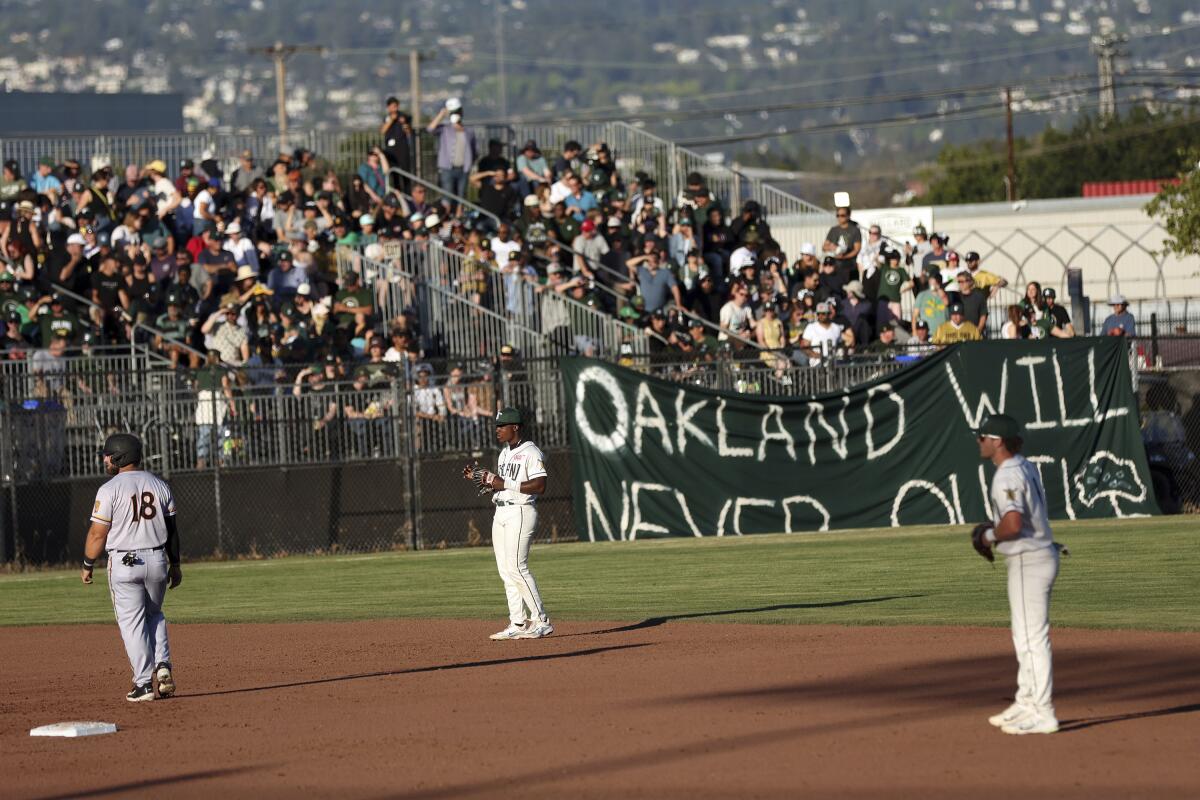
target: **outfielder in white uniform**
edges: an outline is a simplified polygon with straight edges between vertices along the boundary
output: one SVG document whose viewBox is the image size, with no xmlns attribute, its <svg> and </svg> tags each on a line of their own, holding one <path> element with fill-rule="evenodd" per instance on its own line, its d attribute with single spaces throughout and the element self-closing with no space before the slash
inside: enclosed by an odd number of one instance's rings
<svg viewBox="0 0 1200 800">
<path fill-rule="evenodd" d="M 465 478 L 477 480 L 483 491 L 494 490 L 493 502 L 496 507 L 492 529 L 492 541 L 499 573 L 503 581 L 509 609 L 509 626 L 489 637 L 494 640 L 543 638 L 554 632 L 528 564 L 529 551 L 537 521 L 536 498 L 545 492 L 547 475 L 543 453 L 533 442 L 523 439 L 521 412 L 515 408 L 505 408 L 498 412 L 495 420 L 497 441 L 506 446 L 499 456 L 496 474 L 469 466 L 462 472 Z"/>
<path fill-rule="evenodd" d="M 104 469 L 112 478 L 97 491 L 85 547 L 81 578 L 84 584 L 91 584 L 94 565 L 103 550 L 108 552 L 108 582 L 115 615 L 133 671 L 133 689 L 125 696 L 131 703 L 155 700 L 153 681 L 157 677 L 159 697 L 168 697 L 175 692 L 166 622 L 161 608 L 167 587 L 174 588 L 182 582 L 175 502 L 169 486 L 158 477 L 141 469 L 142 445 L 136 436 L 125 433 L 108 436 L 103 449 Z"/>
<path fill-rule="evenodd" d="M 1019 666 L 1015 702 L 1006 710 L 989 718 L 991 724 L 1010 734 L 1055 733 L 1058 727 L 1052 696 L 1053 683 L 1049 617 L 1050 596 L 1059 568 L 1059 549 L 1053 538 L 1047 514 L 1045 492 L 1037 468 L 1020 454 L 1022 440 L 1020 423 L 1008 415 L 994 414 L 986 418 L 977 431 L 980 456 L 993 462 L 997 469 L 992 482 L 991 501 L 993 508 L 992 528 L 984 534 L 984 540 L 1005 557 L 1013 642 Z"/>
</svg>

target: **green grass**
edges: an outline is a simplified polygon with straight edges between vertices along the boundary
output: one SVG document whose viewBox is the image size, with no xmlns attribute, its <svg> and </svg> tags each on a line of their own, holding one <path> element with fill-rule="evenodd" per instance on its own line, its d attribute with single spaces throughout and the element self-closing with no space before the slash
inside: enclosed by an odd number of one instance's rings
<svg viewBox="0 0 1200 800">
<path fill-rule="evenodd" d="M 972 553 L 964 529 L 907 528 L 842 533 L 535 546 L 531 563 L 553 618 L 564 620 L 638 620 L 649 617 L 689 615 L 708 621 L 802 624 L 1007 625 L 1003 564 L 991 567 Z M 409 617 L 504 618 L 503 594 L 490 548 L 451 551 L 285 559 L 185 565 L 185 584 L 168 595 L 168 617 L 174 622 L 261 622 Z M 1196 518 L 1176 517 L 1056 524 L 1056 537 L 1070 545 L 1073 555 L 1063 561 L 1053 606 L 1053 623 L 1064 626 L 1200 631 L 1200 561 Z M 0 576 L 0 626 L 111 622 L 112 614 L 101 570 L 93 587 L 81 586 L 76 570 Z"/>
</svg>

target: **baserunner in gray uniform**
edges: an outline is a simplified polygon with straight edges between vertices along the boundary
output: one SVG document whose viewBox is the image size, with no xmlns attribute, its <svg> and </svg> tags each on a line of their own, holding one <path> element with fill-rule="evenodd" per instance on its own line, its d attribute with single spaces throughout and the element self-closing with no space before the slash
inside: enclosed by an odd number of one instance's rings
<svg viewBox="0 0 1200 800">
<path fill-rule="evenodd" d="M 124 433 L 108 436 L 102 452 L 105 473 L 113 477 L 98 490 L 92 511 L 81 573 L 82 583 L 91 584 L 94 565 L 103 550 L 108 552 L 108 583 L 115 614 L 133 672 L 133 689 L 125 697 L 132 702 L 155 700 L 153 681 L 157 677 L 159 697 L 168 697 L 175 692 L 165 617 L 161 609 L 166 589 L 178 586 L 182 582 L 175 502 L 168 484 L 153 474 L 141 469 L 142 444 L 135 435 Z"/>
</svg>

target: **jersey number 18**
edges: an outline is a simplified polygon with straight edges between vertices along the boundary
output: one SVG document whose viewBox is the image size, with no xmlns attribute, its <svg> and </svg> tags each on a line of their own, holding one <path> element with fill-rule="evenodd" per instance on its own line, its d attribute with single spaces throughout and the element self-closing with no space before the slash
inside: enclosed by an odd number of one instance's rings
<svg viewBox="0 0 1200 800">
<path fill-rule="evenodd" d="M 153 494 L 147 491 L 141 494 L 139 506 L 139 499 L 137 495 L 131 495 L 132 517 L 131 522 L 136 524 L 142 519 L 150 520 L 154 518 L 156 514 L 155 499 Z"/>
</svg>

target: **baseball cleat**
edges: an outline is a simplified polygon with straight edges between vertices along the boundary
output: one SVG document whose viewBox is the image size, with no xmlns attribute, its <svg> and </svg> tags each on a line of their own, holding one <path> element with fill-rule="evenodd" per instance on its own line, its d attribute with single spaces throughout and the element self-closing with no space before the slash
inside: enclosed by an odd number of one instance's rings
<svg viewBox="0 0 1200 800">
<path fill-rule="evenodd" d="M 508 640 L 520 638 L 528 629 L 528 622 L 519 625 L 511 622 L 505 629 L 496 633 L 490 635 L 490 640 Z"/>
<path fill-rule="evenodd" d="M 1048 734 L 1057 732 L 1060 728 L 1057 719 L 1052 716 L 1046 716 L 1034 713 L 1024 717 L 1012 723 L 1002 726 L 1001 730 L 1005 733 L 1014 735 L 1037 734 Z"/>
<path fill-rule="evenodd" d="M 155 699 L 153 687 L 150 683 L 142 686 L 134 686 L 132 690 L 126 695 L 126 699 L 131 702 L 137 702 L 152 701 Z"/>
<path fill-rule="evenodd" d="M 530 639 L 543 638 L 553 634 L 554 630 L 553 625 L 548 621 L 543 622 L 532 622 L 529 626 L 523 633 L 518 634 L 517 638 Z"/>
<path fill-rule="evenodd" d="M 1018 703 L 1014 703 L 1001 712 L 988 718 L 988 723 L 997 728 L 1012 724 L 1032 713 L 1032 709 Z"/>
<path fill-rule="evenodd" d="M 156 666 L 156 676 L 158 683 L 158 689 L 159 697 L 165 698 L 173 695 L 176 689 L 170 665 L 164 662 Z"/>
</svg>

